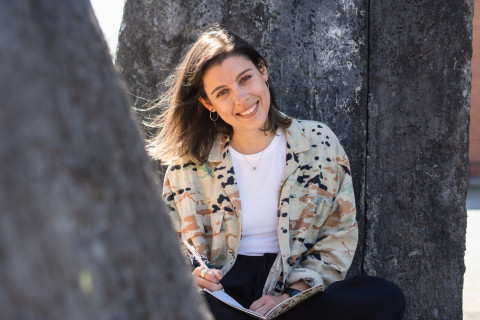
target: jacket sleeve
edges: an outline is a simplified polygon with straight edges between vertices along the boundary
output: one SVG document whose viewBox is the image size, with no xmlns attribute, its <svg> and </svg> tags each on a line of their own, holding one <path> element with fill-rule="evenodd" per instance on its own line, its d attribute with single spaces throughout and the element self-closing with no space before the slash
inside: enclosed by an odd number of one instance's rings
<svg viewBox="0 0 480 320">
<path fill-rule="evenodd" d="M 315 214 L 317 220 L 310 230 L 318 230 L 315 243 L 307 244 L 308 250 L 304 253 L 300 263 L 293 268 L 286 281 L 286 287 L 300 280 L 311 286 L 322 285 L 324 289 L 333 282 L 344 279 L 353 259 L 358 239 L 358 229 L 355 216 L 356 216 L 355 201 L 349 162 L 344 150 L 337 140 L 332 149 L 335 160 L 328 171 L 332 174 L 328 177 L 330 181 L 338 181 L 333 186 L 337 191 L 331 204 L 324 200 L 316 206 Z M 331 136 L 336 138 L 332 131 Z"/>
<path fill-rule="evenodd" d="M 182 231 L 182 216 L 177 205 L 176 199 L 177 194 L 174 190 L 175 188 L 170 183 L 168 172 L 170 171 L 170 167 L 169 167 L 165 176 L 163 187 L 163 198 L 166 204 L 167 210 L 169 215 L 172 222 L 173 227 L 178 236 L 181 251 L 193 268 L 200 266 L 200 264 L 192 254 L 188 250 L 182 241 L 185 237 L 186 238 Z M 215 266 L 209 262 L 207 258 L 203 256 L 201 256 L 203 260 L 209 268 L 215 268 Z M 189 219 L 194 219 L 194 214 L 188 214 Z M 189 223 L 184 223 L 184 230 L 186 225 Z"/>
</svg>

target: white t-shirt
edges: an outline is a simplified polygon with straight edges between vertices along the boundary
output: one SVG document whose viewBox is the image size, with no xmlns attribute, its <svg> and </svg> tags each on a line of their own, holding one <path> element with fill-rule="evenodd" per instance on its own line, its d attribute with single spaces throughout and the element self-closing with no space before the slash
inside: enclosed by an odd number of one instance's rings
<svg viewBox="0 0 480 320">
<path fill-rule="evenodd" d="M 278 193 L 283 176 L 286 162 L 286 139 L 284 131 L 279 128 L 273 140 L 265 150 L 256 154 L 248 155 L 244 155 L 230 148 L 235 174 L 235 178 L 239 188 L 240 197 L 242 209 L 242 236 L 238 253 L 242 255 L 258 256 L 267 253 L 279 253 L 279 248 L 277 231 L 278 221 Z M 256 170 L 252 170 L 252 166 L 256 166 Z"/>
</svg>

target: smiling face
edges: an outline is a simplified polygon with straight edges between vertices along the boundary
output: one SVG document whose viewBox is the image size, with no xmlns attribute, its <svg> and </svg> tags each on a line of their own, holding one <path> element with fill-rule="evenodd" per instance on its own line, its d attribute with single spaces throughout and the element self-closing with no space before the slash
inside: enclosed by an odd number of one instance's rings
<svg viewBox="0 0 480 320">
<path fill-rule="evenodd" d="M 270 106 L 270 93 L 266 83 L 268 79 L 268 74 L 265 65 L 259 69 L 246 57 L 239 55 L 227 57 L 222 63 L 214 65 L 207 70 L 203 77 L 204 88 L 209 100 L 199 98 L 200 102 L 209 110 L 217 113 L 224 121 L 232 126 L 235 135 L 241 135 L 248 132 L 262 133 L 259 129 L 264 128 Z"/>
</svg>

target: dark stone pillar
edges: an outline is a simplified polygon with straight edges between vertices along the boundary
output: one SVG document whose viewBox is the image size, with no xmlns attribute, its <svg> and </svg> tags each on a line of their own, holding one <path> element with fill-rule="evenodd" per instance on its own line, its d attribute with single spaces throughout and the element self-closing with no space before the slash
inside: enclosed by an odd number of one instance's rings
<svg viewBox="0 0 480 320">
<path fill-rule="evenodd" d="M 152 167 L 146 155 L 140 133 L 114 70 L 106 45 L 102 39 L 88 0 L 47 0 L 43 1 L 0 1 L 0 164 L 0 319 L 202 319 L 201 304 L 189 277 L 189 272 L 179 252 L 177 240 L 161 204 Z"/>
<path fill-rule="evenodd" d="M 467 181 L 468 126 L 469 122 L 471 40 L 473 1 L 395 1 L 370 1 L 368 127 L 366 197 L 366 235 L 364 265 L 365 272 L 393 280 L 402 287 L 407 297 L 407 319 L 462 319 L 462 289 L 463 285 L 466 218 L 465 204 Z"/>
</svg>

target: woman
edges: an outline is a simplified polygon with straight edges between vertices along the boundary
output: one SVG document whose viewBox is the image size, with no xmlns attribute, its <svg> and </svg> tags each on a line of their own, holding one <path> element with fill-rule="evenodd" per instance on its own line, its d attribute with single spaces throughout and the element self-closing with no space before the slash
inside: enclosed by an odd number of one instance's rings
<svg viewBox="0 0 480 320">
<path fill-rule="evenodd" d="M 281 315 L 278 319 L 318 315 L 334 319 L 401 319 L 404 307 L 404 297 L 399 288 L 387 281 L 366 276 L 343 280 L 353 258 L 357 242 L 354 197 L 348 159 L 333 132 L 322 123 L 296 120 L 281 113 L 275 101 L 268 81 L 269 77 L 265 59 L 252 47 L 237 36 L 219 27 L 214 27 L 205 32 L 193 45 L 173 76 L 170 88 L 158 105 L 167 109 L 154 123 L 162 130 L 149 143 L 150 155 L 169 164 L 165 177 L 164 194 L 174 226 L 181 239 L 190 241 L 212 269 L 207 270 L 192 259 L 195 268 L 192 274 L 199 287 L 214 291 L 223 289 L 243 305 L 264 315 L 280 302 L 313 286 L 319 286 L 324 292 L 313 296 Z M 208 297 L 206 298 L 216 319 L 247 319 L 246 315 Z"/>
</svg>

